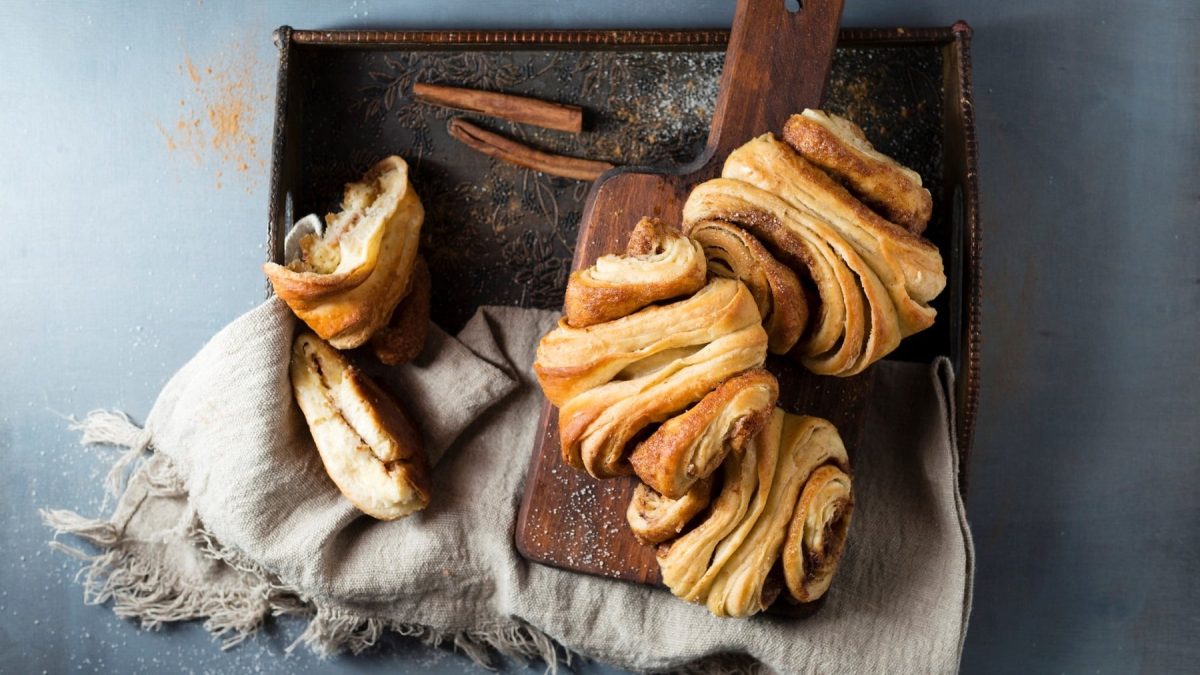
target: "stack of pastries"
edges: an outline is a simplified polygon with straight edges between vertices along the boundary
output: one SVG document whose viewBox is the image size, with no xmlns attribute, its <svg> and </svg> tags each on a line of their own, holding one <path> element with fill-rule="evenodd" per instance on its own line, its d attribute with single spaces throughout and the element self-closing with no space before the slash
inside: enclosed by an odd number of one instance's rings
<svg viewBox="0 0 1200 675">
<path fill-rule="evenodd" d="M 363 512 L 382 520 L 393 520 L 427 507 L 430 499 L 430 479 L 423 441 L 399 402 L 358 369 L 340 352 L 370 343 L 377 358 L 388 365 L 413 359 L 421 350 L 426 338 L 430 307 L 430 277 L 417 249 L 425 212 L 409 180 L 407 163 L 394 155 L 375 164 L 360 181 L 346 185 L 340 213 L 327 215 L 323 229 L 313 215 L 317 230 L 299 238 L 297 255 L 285 265 L 267 263 L 263 268 L 276 293 L 313 332 L 301 331 L 294 340 L 289 372 L 295 398 L 305 418 L 327 473 L 346 498 Z"/>
<path fill-rule="evenodd" d="M 635 226 L 624 254 L 603 256 L 591 267 L 571 273 L 566 293 L 564 318 L 540 342 L 534 369 L 547 398 L 558 408 L 563 461 L 600 479 L 636 474 L 639 481 L 626 516 L 632 531 L 641 542 L 657 546 L 663 581 L 678 597 L 705 605 L 717 616 L 747 616 L 763 610 L 785 589 L 793 602 L 814 602 L 828 589 L 846 540 L 854 504 L 849 457 L 834 426 L 821 418 L 789 414 L 776 407 L 780 384 L 763 366 L 768 353 L 790 356 L 817 375 L 852 376 L 889 353 L 907 336 L 933 325 L 935 310 L 929 305 L 947 283 L 938 249 L 921 237 L 933 204 L 918 175 L 876 151 L 852 122 L 820 111 L 808 110 L 787 120 L 781 140 L 768 132 L 730 153 L 720 177 L 695 186 L 684 206 L 681 231 L 646 217 Z"/>
</svg>

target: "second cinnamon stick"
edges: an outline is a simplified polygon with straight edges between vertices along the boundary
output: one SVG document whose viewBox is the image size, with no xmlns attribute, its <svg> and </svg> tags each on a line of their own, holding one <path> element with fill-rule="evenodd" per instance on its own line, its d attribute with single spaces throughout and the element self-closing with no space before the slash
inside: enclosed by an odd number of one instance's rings
<svg viewBox="0 0 1200 675">
<path fill-rule="evenodd" d="M 612 169 L 614 165 L 607 162 L 547 153 L 525 145 L 514 140 L 481 128 L 461 118 L 453 118 L 448 125 L 448 135 L 477 151 L 494 158 L 545 173 L 579 180 L 592 181 L 605 171 Z"/>
</svg>

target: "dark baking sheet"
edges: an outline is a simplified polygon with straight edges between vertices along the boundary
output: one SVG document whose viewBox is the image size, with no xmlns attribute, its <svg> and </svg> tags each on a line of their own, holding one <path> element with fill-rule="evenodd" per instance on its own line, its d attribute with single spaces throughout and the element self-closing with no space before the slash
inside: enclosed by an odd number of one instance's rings
<svg viewBox="0 0 1200 675">
<path fill-rule="evenodd" d="M 412 101 L 411 82 L 426 81 L 512 92 L 581 105 L 586 111 L 585 132 L 577 136 L 475 116 L 481 125 L 549 150 L 631 165 L 673 166 L 688 163 L 703 147 L 716 95 L 727 34 L 721 31 L 315 32 L 282 28 L 276 33 L 281 59 L 273 156 L 269 249 L 274 260 L 282 255 L 282 235 L 295 218 L 336 209 L 343 186 L 384 155 L 401 154 L 411 163 L 413 181 L 427 211 L 422 244 L 434 281 L 433 319 L 447 331 L 456 332 L 481 304 L 502 304 L 559 309 L 589 184 L 545 175 L 485 158 L 447 137 L 446 122 L 453 113 Z M 978 391 L 978 259 L 979 245 L 969 73 L 969 28 L 962 24 L 943 29 L 842 30 L 827 89 L 825 107 L 858 122 L 879 149 L 919 171 L 934 197 L 935 209 L 926 236 L 942 249 L 950 285 L 937 302 L 939 319 L 931 329 L 907 339 L 889 358 L 926 361 L 937 355 L 950 355 L 959 373 L 957 423 L 965 472 Z"/>
</svg>

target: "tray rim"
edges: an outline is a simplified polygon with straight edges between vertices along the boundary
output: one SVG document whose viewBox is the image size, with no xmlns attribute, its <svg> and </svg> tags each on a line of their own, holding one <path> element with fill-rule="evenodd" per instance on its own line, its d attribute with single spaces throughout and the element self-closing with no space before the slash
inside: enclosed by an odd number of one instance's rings
<svg viewBox="0 0 1200 675">
<path fill-rule="evenodd" d="M 271 260 L 281 236 L 280 223 L 288 216 L 283 194 L 283 161 L 289 110 L 287 85 L 292 48 L 384 50 L 394 48 L 441 50 L 458 47 L 525 49 L 549 48 L 608 49 L 657 47 L 671 49 L 711 49 L 725 46 L 730 32 L 724 29 L 512 30 L 303 30 L 284 25 L 272 33 L 279 55 L 269 198 L 267 260 Z M 978 202 L 977 147 L 971 70 L 970 41 L 974 30 L 963 20 L 950 26 L 869 28 L 841 28 L 837 43 L 857 46 L 938 44 L 956 53 L 954 78 L 958 88 L 957 105 L 962 127 L 964 173 L 962 220 L 958 233 L 961 259 L 960 341 L 956 377 L 963 378 L 956 390 L 955 436 L 958 444 L 960 491 L 965 498 L 981 382 L 981 264 L 982 236 Z M 517 549 L 526 560 L 558 567 L 556 563 L 525 550 L 521 537 L 527 500 L 523 495 L 513 539 Z"/>
<path fill-rule="evenodd" d="M 327 30 L 297 29 L 284 24 L 273 33 L 274 43 L 282 49 L 288 41 L 300 45 L 384 49 L 405 46 L 447 47 L 462 46 L 535 47 L 545 46 L 568 47 L 713 47 L 727 44 L 730 30 L 726 29 L 588 29 L 418 30 Z M 960 21 L 951 26 L 873 27 L 844 27 L 839 30 L 838 42 L 868 43 L 877 42 L 912 44 L 945 44 L 966 33 L 968 37 L 972 29 L 965 22 Z"/>
</svg>

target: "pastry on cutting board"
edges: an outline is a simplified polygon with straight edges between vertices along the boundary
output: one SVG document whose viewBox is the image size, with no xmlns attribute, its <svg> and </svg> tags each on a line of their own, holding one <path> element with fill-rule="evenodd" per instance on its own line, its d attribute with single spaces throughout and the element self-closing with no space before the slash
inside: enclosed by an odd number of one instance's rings
<svg viewBox="0 0 1200 675">
<path fill-rule="evenodd" d="M 694 404 L 729 377 L 762 365 L 765 358 L 767 337 L 761 326 L 756 304 L 744 284 L 730 279 L 715 279 L 693 296 L 670 304 L 648 307 L 628 316 L 581 329 L 571 327 L 563 321 L 540 341 L 533 369 L 547 397 L 559 408 L 559 428 L 564 462 L 600 478 L 631 474 L 626 455 L 627 444 L 650 425 L 660 423 Z"/>
<path fill-rule="evenodd" d="M 702 183 L 692 190 L 684 206 L 685 227 L 689 232 L 714 220 L 736 224 L 761 242 L 772 255 L 798 273 L 812 289 L 816 308 L 809 316 L 809 325 L 793 350 L 795 357 L 816 374 L 843 376 L 856 375 L 897 347 L 903 338 L 931 326 L 937 314 L 930 304 L 946 284 L 940 253 L 932 244 L 870 211 L 831 178 L 773 135 L 765 134 L 733 150 L 724 165 L 721 177 Z"/>
<path fill-rule="evenodd" d="M 698 243 L 669 228 L 657 219 L 642 218 L 631 233 L 625 255 L 604 255 L 591 266 L 571 273 L 565 294 L 565 314 L 567 323 L 574 328 L 582 328 L 625 316 L 656 302 L 694 293 L 705 284 L 706 276 L 705 256 Z"/>
<path fill-rule="evenodd" d="M 791 116 L 785 124 L 783 131 L 784 140 L 810 161 L 847 186 L 861 199 L 889 220 L 917 234 L 924 231 L 932 212 L 932 199 L 919 174 L 876 150 L 859 127 L 846 119 L 820 110 L 806 109 L 801 114 Z"/>
<path fill-rule="evenodd" d="M 817 417 L 791 415 L 776 407 L 769 422 L 740 455 L 731 455 L 725 462 L 724 484 L 705 519 L 680 537 L 659 549 L 658 559 L 664 582 L 676 596 L 705 605 L 716 616 L 745 617 L 764 610 L 778 592 L 767 581 L 771 571 L 782 555 L 790 593 L 799 603 L 815 601 L 827 590 L 841 556 L 853 506 L 848 456 L 834 425 Z"/>
</svg>

